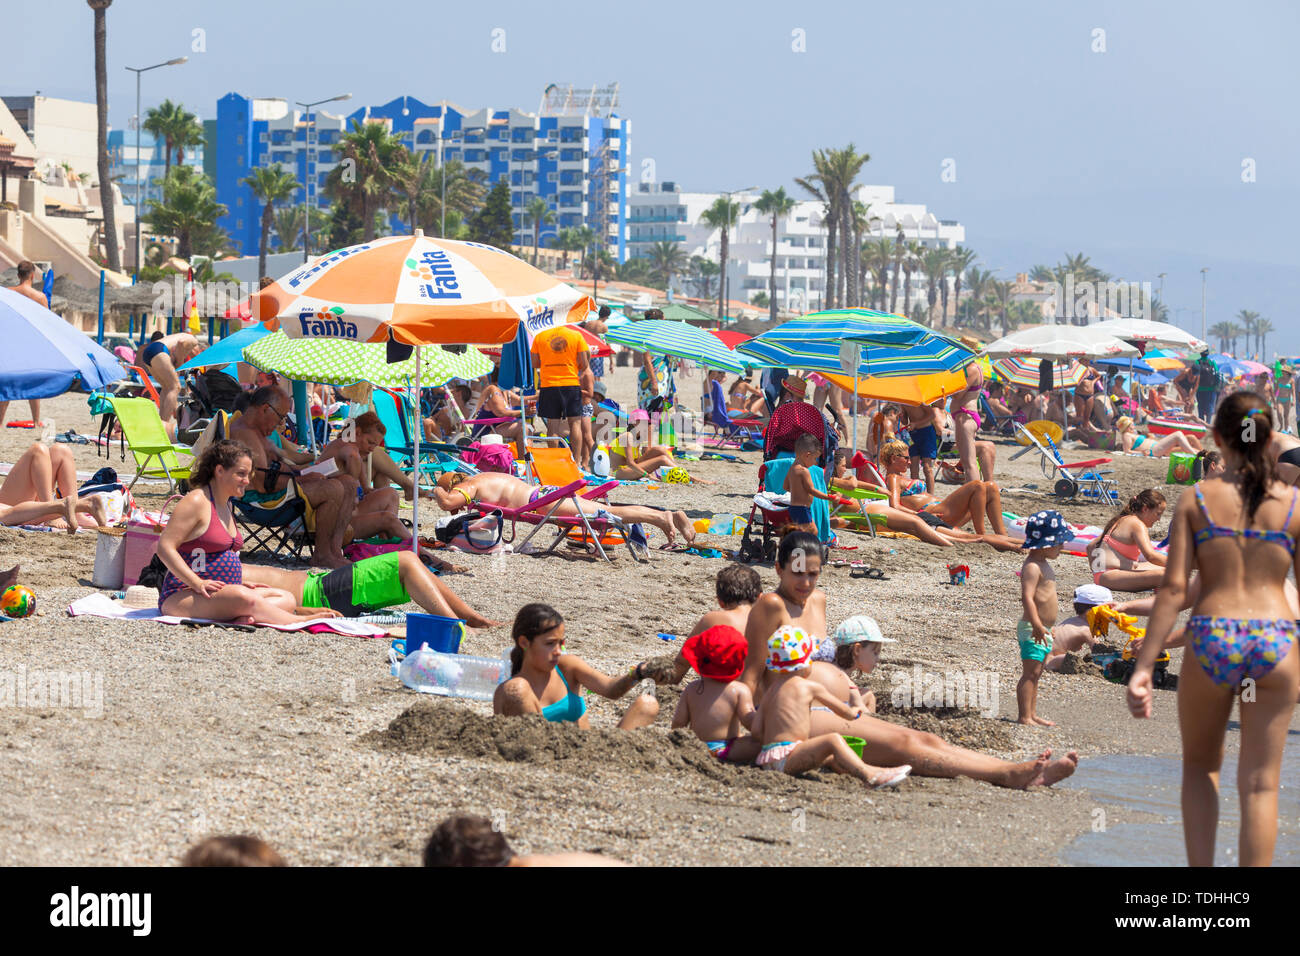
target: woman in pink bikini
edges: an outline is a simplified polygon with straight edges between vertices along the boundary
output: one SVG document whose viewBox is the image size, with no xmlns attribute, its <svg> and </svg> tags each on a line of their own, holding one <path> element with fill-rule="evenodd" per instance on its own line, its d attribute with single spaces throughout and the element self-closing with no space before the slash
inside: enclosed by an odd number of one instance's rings
<svg viewBox="0 0 1300 956">
<path fill-rule="evenodd" d="M 1129 591 L 1145 591 L 1159 586 L 1165 574 L 1166 556 L 1155 550 L 1148 532 L 1160 519 L 1167 507 L 1166 499 L 1154 489 L 1147 489 L 1134 496 L 1122 512 L 1111 519 L 1100 536 L 1086 548 L 1095 583 L 1114 590 Z"/>
<path fill-rule="evenodd" d="M 223 440 L 212 443 L 200 456 L 189 478 L 192 489 L 176 506 L 159 539 L 157 554 L 168 570 L 160 590 L 159 608 L 165 615 L 240 623 L 287 624 L 340 614 L 331 610 L 299 608 L 295 596 L 279 588 L 244 585 L 240 555 L 243 541 L 230 509 L 230 499 L 241 495 L 248 485 L 252 474 L 251 450 L 239 441 Z"/>
<path fill-rule="evenodd" d="M 985 384 L 983 369 L 979 362 L 973 361 L 965 366 L 966 388 L 951 396 L 950 409 L 954 426 L 958 454 L 966 482 L 978 480 L 980 473 L 977 466 L 976 435 L 982 422 L 978 409 L 978 401 Z M 993 476 L 990 472 L 983 478 L 991 480 Z"/>
</svg>

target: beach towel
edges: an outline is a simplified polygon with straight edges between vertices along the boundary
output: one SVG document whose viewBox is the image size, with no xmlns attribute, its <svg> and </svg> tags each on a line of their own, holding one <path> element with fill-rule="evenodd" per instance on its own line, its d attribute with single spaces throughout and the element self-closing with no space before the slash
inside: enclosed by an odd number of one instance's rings
<svg viewBox="0 0 1300 956">
<path fill-rule="evenodd" d="M 116 602 L 105 593 L 94 593 L 71 603 L 65 611 L 70 616 L 93 616 L 113 619 L 144 620 L 170 625 L 194 622 L 205 624 L 220 624 L 225 623 L 206 619 L 187 618 L 164 615 L 156 608 L 138 609 L 129 609 Z M 310 633 L 330 632 L 342 635 L 369 638 L 383 637 L 387 634 L 383 629 L 358 620 L 343 618 L 322 618 L 289 625 L 258 624 L 257 627 L 266 627 L 281 631 L 306 631 Z"/>
<path fill-rule="evenodd" d="M 794 462 L 793 453 L 781 453 L 775 458 L 768 460 L 765 482 L 766 490 L 780 496 L 785 493 L 784 484 L 786 475 Z M 830 524 L 829 504 L 824 499 L 814 498 L 811 507 L 812 515 L 818 530 L 818 537 L 823 543 L 831 541 L 834 536 Z M 819 469 L 810 469 L 810 473 L 815 488 L 824 494 L 828 493 L 824 473 Z"/>
</svg>

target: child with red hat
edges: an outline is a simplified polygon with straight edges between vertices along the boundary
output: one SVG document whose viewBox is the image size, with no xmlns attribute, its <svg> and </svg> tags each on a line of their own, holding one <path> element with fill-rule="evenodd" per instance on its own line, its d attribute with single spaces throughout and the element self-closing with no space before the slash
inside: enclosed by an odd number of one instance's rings
<svg viewBox="0 0 1300 956">
<path fill-rule="evenodd" d="M 747 685 L 737 680 L 743 670 L 748 647 L 745 637 L 738 629 L 727 625 L 716 625 L 687 639 L 680 652 L 701 677 L 686 686 L 681 695 L 671 725 L 674 729 L 688 727 L 708 746 L 711 754 L 723 761 L 752 763 L 759 751 L 759 743 L 751 736 L 741 736 L 741 726 L 748 727 L 755 712 L 751 693 Z"/>
</svg>

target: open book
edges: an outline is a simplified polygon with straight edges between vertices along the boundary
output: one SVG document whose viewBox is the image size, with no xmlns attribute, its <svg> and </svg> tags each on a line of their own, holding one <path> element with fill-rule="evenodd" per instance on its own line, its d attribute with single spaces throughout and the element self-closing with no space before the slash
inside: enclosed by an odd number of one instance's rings
<svg viewBox="0 0 1300 956">
<path fill-rule="evenodd" d="M 299 470 L 299 475 L 312 475 L 329 476 L 335 474 L 339 471 L 336 459 L 332 458 L 328 458 L 308 467 L 303 468 Z"/>
</svg>

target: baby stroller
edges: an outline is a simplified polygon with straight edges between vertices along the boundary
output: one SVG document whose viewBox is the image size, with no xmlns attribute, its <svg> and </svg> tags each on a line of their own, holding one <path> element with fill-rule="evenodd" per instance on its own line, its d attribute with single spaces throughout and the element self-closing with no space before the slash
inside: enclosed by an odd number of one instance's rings
<svg viewBox="0 0 1300 956">
<path fill-rule="evenodd" d="M 782 532 L 791 522 L 787 495 L 776 495 L 764 490 L 767 466 L 765 462 L 759 469 L 758 492 L 754 495 L 751 511 L 737 555 L 738 560 L 745 564 L 774 561 Z"/>
</svg>

